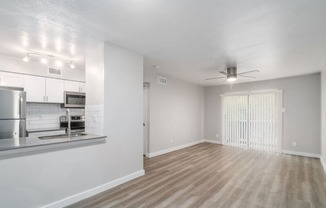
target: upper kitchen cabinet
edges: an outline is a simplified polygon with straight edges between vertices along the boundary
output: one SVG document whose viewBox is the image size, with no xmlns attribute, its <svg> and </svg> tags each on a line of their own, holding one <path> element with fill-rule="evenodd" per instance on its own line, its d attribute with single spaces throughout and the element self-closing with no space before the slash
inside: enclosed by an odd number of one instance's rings
<svg viewBox="0 0 326 208">
<path fill-rule="evenodd" d="M 63 103 L 64 82 L 63 80 L 55 79 L 40 77 L 25 75 L 25 90 L 27 93 L 27 97 L 26 101 L 29 102 L 40 102 L 59 103 Z"/>
<path fill-rule="evenodd" d="M 86 90 L 85 85 L 86 84 L 82 82 L 68 81 L 64 81 L 64 89 L 65 91 L 78 92 L 85 92 Z"/>
<path fill-rule="evenodd" d="M 26 75 L 24 76 L 25 82 L 25 88 L 24 88 L 27 93 L 26 101 L 29 102 L 44 102 L 46 101 L 45 92 L 45 87 L 46 83 L 45 78 L 41 77 L 31 76 Z"/>
<path fill-rule="evenodd" d="M 62 80 L 47 78 L 46 79 L 46 94 L 47 100 L 45 101 L 52 103 L 63 103 L 64 101 L 64 94 L 63 96 L 64 90 L 64 81 Z"/>
<path fill-rule="evenodd" d="M 2 86 L 19 87 L 24 87 L 24 75 L 12 73 L 2 72 L 0 72 L 0 85 Z"/>
</svg>

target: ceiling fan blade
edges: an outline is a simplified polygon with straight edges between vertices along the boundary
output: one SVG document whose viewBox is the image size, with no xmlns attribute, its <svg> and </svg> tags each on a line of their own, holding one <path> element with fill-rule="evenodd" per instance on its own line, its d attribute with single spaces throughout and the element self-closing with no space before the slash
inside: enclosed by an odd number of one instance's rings
<svg viewBox="0 0 326 208">
<path fill-rule="evenodd" d="M 243 75 L 238 75 L 240 77 L 251 78 L 255 78 L 257 77 Z"/>
<path fill-rule="evenodd" d="M 240 75 L 250 73 L 259 72 L 259 70 L 254 70 L 250 71 L 239 73 L 236 75 Z"/>
<path fill-rule="evenodd" d="M 204 80 L 210 80 L 219 79 L 226 78 L 224 77 L 214 77 L 212 78 L 207 78 Z"/>
<path fill-rule="evenodd" d="M 227 75 L 227 73 L 223 71 L 221 71 L 219 72 L 225 75 Z"/>
</svg>

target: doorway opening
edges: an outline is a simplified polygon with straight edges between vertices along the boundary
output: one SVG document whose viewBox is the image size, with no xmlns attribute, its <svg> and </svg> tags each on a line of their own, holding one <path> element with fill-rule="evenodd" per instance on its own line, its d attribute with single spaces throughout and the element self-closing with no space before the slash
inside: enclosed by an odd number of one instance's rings
<svg viewBox="0 0 326 208">
<path fill-rule="evenodd" d="M 146 82 L 144 82 L 143 85 L 143 155 L 147 157 L 148 157 L 149 153 L 149 97 L 150 83 Z"/>
<path fill-rule="evenodd" d="M 269 91 L 265 92 L 254 92 L 239 94 L 222 95 L 223 122 L 223 144 L 233 146 L 270 151 L 278 152 L 281 150 L 282 138 L 282 91 Z"/>
</svg>

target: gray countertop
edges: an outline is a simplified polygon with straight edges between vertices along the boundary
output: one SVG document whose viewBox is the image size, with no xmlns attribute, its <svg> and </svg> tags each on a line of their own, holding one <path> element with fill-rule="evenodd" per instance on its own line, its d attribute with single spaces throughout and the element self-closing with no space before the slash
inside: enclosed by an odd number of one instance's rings
<svg viewBox="0 0 326 208">
<path fill-rule="evenodd" d="M 94 142 L 105 141 L 106 136 L 103 136 L 87 133 L 87 135 L 84 135 L 72 137 L 58 138 L 44 139 L 40 139 L 37 137 L 26 137 L 18 138 L 0 139 L 0 152 L 9 152 L 15 150 L 23 149 L 25 150 L 30 148 L 39 147 L 44 147 L 61 144 L 62 145 L 67 145 L 71 146 L 73 144 L 84 143 L 82 142 L 90 143 Z"/>
</svg>

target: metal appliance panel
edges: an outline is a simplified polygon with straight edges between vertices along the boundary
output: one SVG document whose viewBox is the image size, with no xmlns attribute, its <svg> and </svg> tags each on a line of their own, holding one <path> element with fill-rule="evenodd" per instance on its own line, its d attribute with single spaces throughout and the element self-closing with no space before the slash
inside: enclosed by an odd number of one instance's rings
<svg viewBox="0 0 326 208">
<path fill-rule="evenodd" d="M 26 97 L 26 92 L 22 91 L 17 91 L 5 89 L 0 89 L 0 120 L 7 119 L 25 119 L 26 117 L 26 101 L 25 103 Z"/>
<path fill-rule="evenodd" d="M 65 91 L 64 94 L 64 107 L 67 108 L 85 108 L 86 98 L 86 94 L 84 93 L 73 92 Z"/>
<path fill-rule="evenodd" d="M 14 138 L 25 137 L 26 135 L 26 121 L 24 120 L 0 120 L 0 139 L 10 138 Z"/>
<path fill-rule="evenodd" d="M 75 116 L 71 116 L 71 132 L 84 132 L 85 130 L 85 116 L 81 115 L 73 115 Z M 63 128 L 67 128 L 68 126 L 68 124 L 66 116 L 60 116 L 60 127 Z"/>
</svg>

